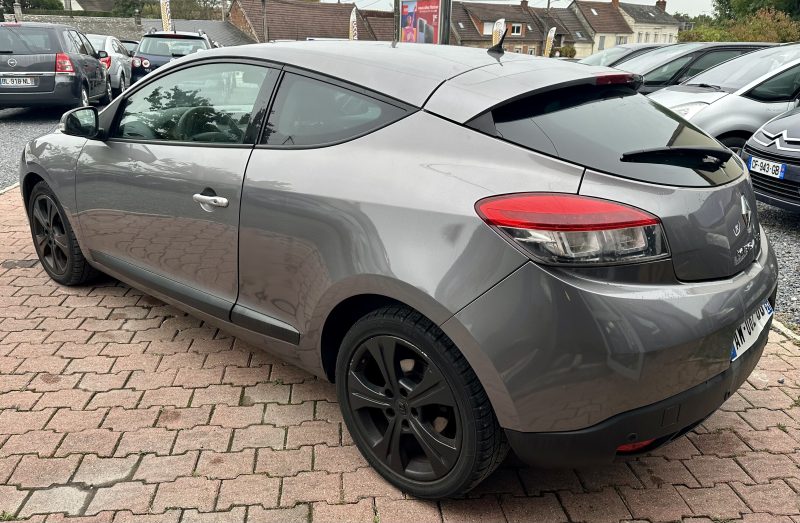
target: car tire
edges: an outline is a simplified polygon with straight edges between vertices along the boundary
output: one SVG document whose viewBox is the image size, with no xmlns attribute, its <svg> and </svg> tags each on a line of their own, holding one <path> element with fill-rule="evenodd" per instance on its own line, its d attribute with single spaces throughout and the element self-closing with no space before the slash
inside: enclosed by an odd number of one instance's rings
<svg viewBox="0 0 800 523">
<path fill-rule="evenodd" d="M 462 494 L 476 486 L 497 468 L 508 453 L 508 444 L 483 387 L 474 372 L 456 346 L 436 325 L 416 311 L 399 305 L 379 309 L 361 318 L 346 334 L 337 357 L 336 374 L 337 393 L 346 425 L 360 451 L 373 468 L 388 481 L 405 492 L 421 498 L 438 498 Z"/>
<path fill-rule="evenodd" d="M 730 136 L 719 141 L 728 148 L 732 150 L 735 154 L 739 155 L 741 151 L 744 147 L 747 141 L 747 139 L 740 137 Z"/>
<path fill-rule="evenodd" d="M 91 280 L 98 273 L 88 263 L 82 253 L 72 228 L 60 203 L 50 187 L 41 180 L 33 188 L 27 203 L 27 212 L 34 246 L 41 265 L 52 279 L 62 285 L 70 286 L 81 285 Z"/>
<path fill-rule="evenodd" d="M 121 72 L 119 80 L 119 87 L 115 90 L 114 97 L 116 97 L 123 93 L 126 89 L 125 78 L 125 74 Z"/>
<path fill-rule="evenodd" d="M 81 84 L 79 98 L 77 107 L 84 107 L 89 105 L 90 103 L 88 92 L 88 90 L 85 84 Z"/>
<path fill-rule="evenodd" d="M 107 77 L 106 81 L 106 85 L 105 92 L 99 100 L 101 105 L 106 105 L 110 103 L 113 99 L 114 95 L 113 94 L 113 90 L 111 85 L 111 81 L 109 77 Z"/>
</svg>

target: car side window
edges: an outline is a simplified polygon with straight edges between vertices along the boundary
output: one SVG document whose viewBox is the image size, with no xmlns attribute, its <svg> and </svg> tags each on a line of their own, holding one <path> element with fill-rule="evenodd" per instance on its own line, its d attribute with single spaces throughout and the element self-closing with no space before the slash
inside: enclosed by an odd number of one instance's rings
<svg viewBox="0 0 800 523">
<path fill-rule="evenodd" d="M 728 60 L 741 55 L 745 51 L 738 49 L 733 50 L 719 50 L 709 52 L 700 57 L 688 67 L 681 77 L 681 81 L 687 80 L 708 69 Z"/>
<path fill-rule="evenodd" d="M 800 90 L 800 66 L 796 66 L 785 71 L 765 81 L 751 90 L 746 96 L 759 101 L 769 103 L 792 101 Z"/>
<path fill-rule="evenodd" d="M 352 139 L 384 126 L 402 117 L 408 112 L 404 109 L 340 86 L 292 73 L 286 73 L 280 85 L 261 143 L 276 146 L 318 146 L 340 142 Z"/>
<path fill-rule="evenodd" d="M 663 85 L 667 83 L 687 64 L 694 58 L 694 55 L 688 55 L 686 56 L 680 57 L 648 73 L 644 77 L 645 83 L 649 85 Z"/>
<path fill-rule="evenodd" d="M 63 31 L 62 34 L 65 46 L 64 51 L 68 53 L 79 53 L 79 46 L 70 31 Z"/>
<path fill-rule="evenodd" d="M 96 53 L 93 47 L 87 38 L 83 34 L 77 33 L 80 39 L 83 44 L 83 50 L 84 48 L 83 54 L 91 55 L 95 55 Z"/>
<path fill-rule="evenodd" d="M 264 81 L 274 84 L 279 72 L 270 68 L 252 65 L 232 63 L 214 63 L 195 66 L 173 72 L 149 83 L 129 96 L 124 102 L 118 124 L 111 137 L 125 139 L 173 142 L 192 142 L 222 144 L 243 144 L 247 135 L 251 141 L 254 134 L 247 129 L 254 124 L 253 111 Z"/>
<path fill-rule="evenodd" d="M 73 30 L 69 31 L 69 35 L 72 41 L 74 46 L 77 53 L 82 54 L 88 54 L 87 50 L 84 43 L 80 38 L 77 32 Z"/>
</svg>

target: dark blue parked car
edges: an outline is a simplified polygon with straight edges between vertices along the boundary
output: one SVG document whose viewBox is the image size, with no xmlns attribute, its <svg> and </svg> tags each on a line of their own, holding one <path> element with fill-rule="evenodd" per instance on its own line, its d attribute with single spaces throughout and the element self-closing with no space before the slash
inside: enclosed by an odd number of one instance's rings
<svg viewBox="0 0 800 523">
<path fill-rule="evenodd" d="M 105 51 L 96 51 L 84 34 L 69 26 L 43 23 L 0 23 L 0 107 L 39 106 L 84 106 L 95 100 L 105 104 L 111 101 L 112 95 L 106 66 L 99 60 L 108 56 Z"/>
<path fill-rule="evenodd" d="M 742 151 L 742 156 L 750 169 L 751 178 L 757 199 L 763 202 L 795 212 L 800 213 L 800 109 L 794 109 L 772 120 L 759 129 L 749 140 Z"/>
<path fill-rule="evenodd" d="M 204 32 L 166 31 L 153 31 L 144 35 L 137 48 L 132 61 L 132 82 L 135 82 L 152 71 L 174 59 L 183 56 L 202 50 L 210 49 L 214 46 Z"/>
</svg>

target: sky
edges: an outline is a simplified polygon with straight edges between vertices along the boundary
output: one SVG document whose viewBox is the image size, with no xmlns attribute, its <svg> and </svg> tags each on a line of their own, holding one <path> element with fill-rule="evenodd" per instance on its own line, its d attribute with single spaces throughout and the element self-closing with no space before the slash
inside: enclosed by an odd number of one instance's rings
<svg viewBox="0 0 800 523">
<path fill-rule="evenodd" d="M 712 0 L 668 0 L 667 11 L 671 13 L 679 12 L 686 13 L 693 16 L 705 13 L 710 15 L 713 14 Z M 393 0 L 355 0 L 356 5 L 361 8 L 392 10 Z M 551 7 L 566 7 L 570 4 L 572 0 L 551 0 Z M 548 0 L 529 0 L 529 4 L 534 7 L 546 7 Z M 623 0 L 631 3 L 646 4 L 655 4 L 655 0 Z M 501 0 L 497 3 L 518 3 L 518 1 L 503 1 Z M 349 0 L 342 0 L 343 3 Z M 484 1 L 494 1 L 492 0 L 481 0 Z"/>
</svg>

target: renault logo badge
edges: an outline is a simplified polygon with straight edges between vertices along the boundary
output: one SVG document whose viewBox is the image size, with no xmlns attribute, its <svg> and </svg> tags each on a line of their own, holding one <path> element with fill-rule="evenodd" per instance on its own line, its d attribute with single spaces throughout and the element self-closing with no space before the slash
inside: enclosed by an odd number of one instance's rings
<svg viewBox="0 0 800 523">
<path fill-rule="evenodd" d="M 742 212 L 742 216 L 744 221 L 745 228 L 749 231 L 751 230 L 752 220 L 752 211 L 746 198 L 743 194 L 741 197 Z"/>
</svg>

